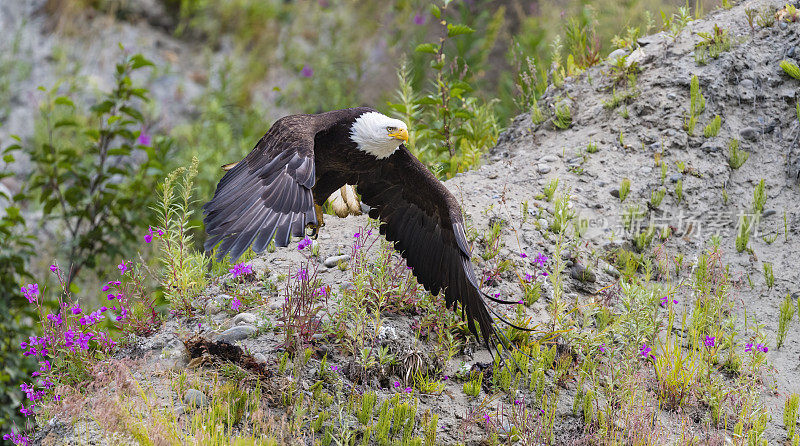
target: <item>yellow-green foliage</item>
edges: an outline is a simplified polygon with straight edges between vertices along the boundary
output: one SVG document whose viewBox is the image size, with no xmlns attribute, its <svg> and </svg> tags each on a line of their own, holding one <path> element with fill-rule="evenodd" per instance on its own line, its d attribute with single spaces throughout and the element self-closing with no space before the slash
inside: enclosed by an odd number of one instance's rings
<svg viewBox="0 0 800 446">
<path fill-rule="evenodd" d="M 749 157 L 749 153 L 744 150 L 739 150 L 739 140 L 735 139 L 731 139 L 728 145 L 729 152 L 728 156 L 728 160 L 729 164 L 732 169 L 738 169 L 746 162 Z"/>
<path fill-rule="evenodd" d="M 631 183 L 629 179 L 625 178 L 621 181 L 621 182 L 619 190 L 619 198 L 621 202 L 624 202 L 630 190 L 630 187 Z"/>
<path fill-rule="evenodd" d="M 720 130 L 721 126 L 721 117 L 717 114 L 707 125 L 704 130 L 704 136 L 707 138 L 717 136 Z"/>
<path fill-rule="evenodd" d="M 800 80 L 800 67 L 796 64 L 788 60 L 782 60 L 780 63 L 780 67 L 790 76 L 796 79 Z"/>
<path fill-rule="evenodd" d="M 694 350 L 686 352 L 678 341 L 668 338 L 662 345 L 661 351 L 656 355 L 655 368 L 658 381 L 658 390 L 660 402 L 669 408 L 676 409 L 684 404 L 694 388 L 699 377 L 704 374 L 705 363 L 700 355 Z"/>
<path fill-rule="evenodd" d="M 690 105 L 689 112 L 685 119 L 685 128 L 691 136 L 693 133 L 699 116 L 705 109 L 706 104 L 705 99 L 700 91 L 699 80 L 696 75 L 693 75 L 690 82 Z"/>
<path fill-rule="evenodd" d="M 554 117 L 553 122 L 555 126 L 559 129 L 564 130 L 570 127 L 572 123 L 572 117 L 570 108 L 568 104 L 564 103 L 560 103 L 555 105 Z"/>
<path fill-rule="evenodd" d="M 795 393 L 790 395 L 785 404 L 784 415 L 783 419 L 785 427 L 787 431 L 787 437 L 790 439 L 794 439 L 798 416 L 798 406 L 800 406 L 800 395 Z"/>
</svg>

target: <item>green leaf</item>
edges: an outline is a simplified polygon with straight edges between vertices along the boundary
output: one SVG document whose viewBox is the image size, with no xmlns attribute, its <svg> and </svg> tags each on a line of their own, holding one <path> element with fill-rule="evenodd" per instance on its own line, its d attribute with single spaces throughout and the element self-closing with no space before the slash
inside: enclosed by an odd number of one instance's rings
<svg viewBox="0 0 800 446">
<path fill-rule="evenodd" d="M 65 127 L 72 127 L 77 126 L 77 122 L 74 119 L 70 118 L 67 118 L 59 120 L 54 124 L 54 128 Z"/>
<path fill-rule="evenodd" d="M 54 103 L 57 105 L 63 105 L 68 106 L 74 108 L 75 106 L 73 102 L 70 98 L 64 96 L 60 96 L 55 99 Z"/>
<path fill-rule="evenodd" d="M 102 102 L 91 107 L 91 112 L 98 114 L 104 114 L 109 112 L 114 106 L 114 102 L 110 100 L 106 100 Z"/>
<path fill-rule="evenodd" d="M 469 34 L 474 32 L 475 30 L 466 25 L 460 24 L 452 25 L 454 24 L 447 24 L 448 32 L 448 37 L 452 37 L 464 34 Z"/>
<path fill-rule="evenodd" d="M 439 49 L 439 46 L 431 43 L 422 43 L 424 44 L 420 44 L 415 48 L 415 52 L 428 53 L 434 54 L 438 53 Z"/>
<path fill-rule="evenodd" d="M 69 288 L 71 294 L 76 295 L 80 293 L 80 289 L 76 283 L 75 282 L 71 282 Z"/>
<path fill-rule="evenodd" d="M 137 54 L 131 57 L 131 68 L 134 70 L 147 66 L 154 66 L 153 62 L 152 62 L 140 54 Z"/>
<path fill-rule="evenodd" d="M 10 153 L 7 154 L 3 156 L 3 161 L 6 163 L 10 163 L 14 161 L 15 160 L 14 156 Z"/>
<path fill-rule="evenodd" d="M 431 14 L 437 19 L 441 19 L 441 11 L 439 7 L 435 4 L 431 4 L 430 11 Z"/>
<path fill-rule="evenodd" d="M 123 112 L 128 115 L 134 119 L 138 121 L 142 121 L 145 119 L 144 118 L 141 112 L 140 112 L 136 109 L 129 106 L 124 106 L 119 109 Z"/>
</svg>

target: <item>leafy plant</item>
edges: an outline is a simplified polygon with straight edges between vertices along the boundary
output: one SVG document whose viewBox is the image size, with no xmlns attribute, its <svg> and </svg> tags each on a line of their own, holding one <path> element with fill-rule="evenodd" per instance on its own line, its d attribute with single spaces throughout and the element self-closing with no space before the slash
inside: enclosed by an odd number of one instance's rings
<svg viewBox="0 0 800 446">
<path fill-rule="evenodd" d="M 414 131 L 413 143 L 409 147 L 420 159 L 442 177 L 447 178 L 478 164 L 481 153 L 494 145 L 499 134 L 499 127 L 492 109 L 493 102 L 484 102 L 473 94 L 473 87 L 470 83 L 470 68 L 463 58 L 449 56 L 445 49 L 449 46 L 457 46 L 460 37 L 472 34 L 475 30 L 464 24 L 448 19 L 450 1 L 444 1 L 441 5 L 431 4 L 430 12 L 437 19 L 439 36 L 437 43 L 423 43 L 416 46 L 415 53 L 428 54 L 434 75 L 431 89 L 418 96 L 414 91 L 407 76 L 401 72 L 399 76 L 401 83 L 398 103 L 390 103 L 389 107 L 397 117 L 415 119 L 407 123 Z M 412 109 L 419 112 L 416 116 L 411 113 Z"/>
<path fill-rule="evenodd" d="M 788 60 L 784 59 L 779 64 L 785 73 L 792 77 L 792 78 L 800 80 L 800 67 L 795 63 Z"/>
<path fill-rule="evenodd" d="M 624 202 L 626 197 L 627 197 L 630 190 L 630 187 L 631 183 L 629 179 L 625 178 L 626 179 L 623 179 L 620 185 L 619 192 L 619 198 L 621 202 Z"/>
<path fill-rule="evenodd" d="M 160 282 L 166 299 L 176 313 L 187 315 L 193 313 L 192 300 L 206 286 L 205 273 L 209 259 L 203 253 L 193 249 L 193 236 L 191 231 L 194 227 L 191 218 L 194 212 L 193 183 L 198 171 L 198 159 L 194 158 L 189 168 L 181 167 L 168 174 L 158 189 L 158 202 L 154 208 L 158 214 L 159 225 L 155 232 L 150 227 L 149 232 L 150 241 L 154 235 L 159 239 L 160 254 L 159 258 L 163 268 Z"/>
<path fill-rule="evenodd" d="M 704 137 L 708 138 L 717 136 L 720 130 L 721 126 L 721 117 L 717 114 L 707 125 L 704 129 Z"/>
<path fill-rule="evenodd" d="M 758 215 L 762 213 L 766 200 L 765 183 L 765 179 L 761 179 L 759 183 L 754 190 L 753 207 L 753 212 Z"/>
<path fill-rule="evenodd" d="M 688 114 L 685 118 L 684 126 L 689 135 L 693 135 L 696 124 L 699 116 L 705 109 L 706 102 L 705 99 L 700 91 L 699 81 L 696 75 L 693 75 L 690 82 L 690 105 Z"/>
<path fill-rule="evenodd" d="M 695 59 L 697 63 L 703 65 L 707 63 L 707 57 L 714 59 L 718 58 L 722 53 L 731 49 L 732 41 L 727 29 L 722 29 L 716 23 L 711 33 L 699 32 L 698 35 L 702 40 L 695 47 Z"/>
<path fill-rule="evenodd" d="M 69 286 L 83 267 L 95 268 L 102 259 L 123 257 L 129 253 L 130 244 L 137 236 L 137 230 L 147 218 L 147 210 L 152 201 L 152 193 L 170 147 L 169 142 L 161 138 L 152 139 L 147 133 L 145 119 L 140 109 L 142 103 L 148 100 L 146 89 L 134 86 L 131 76 L 135 72 L 153 64 L 141 55 L 125 56 L 116 66 L 114 88 L 85 113 L 68 96 L 57 96 L 58 86 L 47 92 L 47 100 L 42 108 L 42 120 L 39 125 L 43 134 L 33 145 L 25 149 L 34 164 L 34 172 L 30 180 L 30 188 L 36 192 L 43 209 L 44 221 L 57 221 L 63 226 L 64 240 L 60 245 L 69 265 L 66 282 Z"/>
<path fill-rule="evenodd" d="M 779 321 L 778 330 L 776 338 L 777 348 L 780 348 L 784 342 L 788 327 L 788 323 L 792 320 L 795 310 L 795 305 L 789 294 L 788 294 L 782 302 L 779 309 Z"/>
<path fill-rule="evenodd" d="M 739 149 L 739 139 L 730 139 L 728 146 L 729 151 L 728 156 L 728 163 L 732 169 L 738 169 L 746 162 L 749 157 L 749 153 L 747 151 Z"/>
<path fill-rule="evenodd" d="M 554 109 L 554 118 L 553 123 L 555 127 L 561 130 L 564 130 L 568 128 L 572 125 L 572 118 L 571 111 L 569 105 L 565 102 L 560 102 L 555 104 Z"/>
</svg>

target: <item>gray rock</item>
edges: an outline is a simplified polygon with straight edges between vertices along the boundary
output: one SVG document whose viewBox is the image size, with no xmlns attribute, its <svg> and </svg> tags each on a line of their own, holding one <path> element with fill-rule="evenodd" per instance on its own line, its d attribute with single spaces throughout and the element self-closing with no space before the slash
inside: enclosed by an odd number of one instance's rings
<svg viewBox="0 0 800 446">
<path fill-rule="evenodd" d="M 790 47 L 786 54 L 787 57 L 792 58 L 796 58 L 797 54 L 798 56 L 797 47 L 793 45 L 793 46 Z"/>
<path fill-rule="evenodd" d="M 610 65 L 611 64 L 616 64 L 618 60 L 619 59 L 628 55 L 628 51 L 624 49 L 620 48 L 610 53 L 607 59 Z"/>
<path fill-rule="evenodd" d="M 546 228 L 549 226 L 547 220 L 543 218 L 542 218 L 538 220 L 539 224 L 544 228 Z"/>
<path fill-rule="evenodd" d="M 669 178 L 671 182 L 675 183 L 683 178 L 683 174 L 679 173 L 673 173 L 675 174 L 671 174 Z"/>
<path fill-rule="evenodd" d="M 190 360 L 190 353 L 184 344 L 179 340 L 175 339 L 167 345 L 167 347 L 163 349 L 161 355 L 162 363 L 170 370 L 180 370 L 186 367 Z"/>
<path fill-rule="evenodd" d="M 773 209 L 766 209 L 768 210 L 764 210 L 762 214 L 762 217 L 768 217 L 777 213 L 777 211 Z"/>
<path fill-rule="evenodd" d="M 378 331 L 377 336 L 379 340 L 384 341 L 395 341 L 399 339 L 396 329 L 394 327 L 386 326 L 381 326 Z"/>
<path fill-rule="evenodd" d="M 639 169 L 640 173 L 641 173 L 644 175 L 650 174 L 652 171 L 652 167 L 646 166 L 644 166 Z"/>
<path fill-rule="evenodd" d="M 235 316 L 232 321 L 232 325 L 240 325 L 244 324 L 251 325 L 255 325 L 258 320 L 257 316 L 251 313 L 247 312 L 243 312 Z"/>
<path fill-rule="evenodd" d="M 757 139 L 760 132 L 758 128 L 752 127 L 746 127 L 742 129 L 741 129 L 739 133 L 741 138 L 753 141 Z"/>
<path fill-rule="evenodd" d="M 541 164 L 537 164 L 537 169 L 538 173 L 542 174 L 546 174 L 550 172 L 552 170 L 550 166 L 546 164 L 540 163 Z"/>
<path fill-rule="evenodd" d="M 233 343 L 237 341 L 245 339 L 257 332 L 257 328 L 251 325 L 240 325 L 233 327 L 226 330 L 224 332 L 217 336 L 217 341 L 225 342 L 229 343 Z"/>
<path fill-rule="evenodd" d="M 255 353 L 253 356 L 256 361 L 260 363 L 265 363 L 267 362 L 267 358 L 264 354 L 259 352 L 260 353 Z"/>
<path fill-rule="evenodd" d="M 554 162 L 558 161 L 559 158 L 555 155 L 551 154 L 548 154 L 539 159 L 541 160 L 540 161 L 545 163 Z"/>
<path fill-rule="evenodd" d="M 674 101 L 678 99 L 676 94 L 674 93 L 668 93 L 667 95 L 667 99 L 671 101 Z"/>
<path fill-rule="evenodd" d="M 334 256 L 327 257 L 323 263 L 325 267 L 331 268 L 335 267 L 338 265 L 340 261 L 347 261 L 350 259 L 350 255 L 346 254 L 342 255 Z"/>
<path fill-rule="evenodd" d="M 212 315 L 216 314 L 220 312 L 222 308 L 222 304 L 221 301 L 216 298 L 209 300 L 207 304 L 206 305 L 206 310 L 205 310 L 207 314 Z"/>
<path fill-rule="evenodd" d="M 202 407 L 206 405 L 208 401 L 206 396 L 203 392 L 196 389 L 188 389 L 183 397 L 183 401 L 185 405 L 191 408 L 195 408 Z"/>
<path fill-rule="evenodd" d="M 615 278 L 619 278 L 620 276 L 620 272 L 614 267 L 609 264 L 605 264 L 604 271 L 608 274 Z"/>
<path fill-rule="evenodd" d="M 575 263 L 570 270 L 570 277 L 574 279 L 585 283 L 586 282 L 594 283 L 596 281 L 596 277 L 594 273 L 588 270 L 585 266 Z"/>
<path fill-rule="evenodd" d="M 610 191 L 610 195 L 616 198 L 619 198 L 620 196 L 620 194 L 619 189 L 615 188 Z"/>
</svg>

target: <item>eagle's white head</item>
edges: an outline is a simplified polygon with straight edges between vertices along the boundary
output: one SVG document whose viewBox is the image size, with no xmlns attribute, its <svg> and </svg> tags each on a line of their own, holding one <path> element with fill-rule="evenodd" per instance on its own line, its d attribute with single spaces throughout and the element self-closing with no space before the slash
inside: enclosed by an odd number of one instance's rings
<svg viewBox="0 0 800 446">
<path fill-rule="evenodd" d="M 408 132 L 406 124 L 402 120 L 394 119 L 377 112 L 368 112 L 359 116 L 355 121 L 351 128 L 351 138 L 357 145 L 359 149 L 381 159 L 388 157 L 398 148 L 401 143 L 408 141 Z"/>
</svg>

